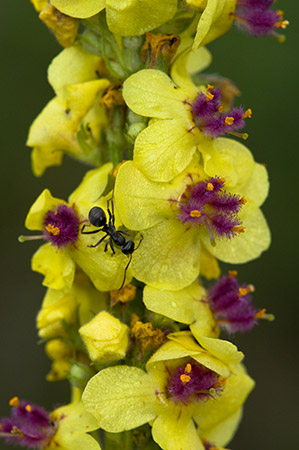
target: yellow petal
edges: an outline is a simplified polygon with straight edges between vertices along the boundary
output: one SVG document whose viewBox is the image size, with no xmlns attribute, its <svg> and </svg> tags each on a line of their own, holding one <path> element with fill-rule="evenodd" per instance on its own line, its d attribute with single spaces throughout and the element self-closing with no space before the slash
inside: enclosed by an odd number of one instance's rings
<svg viewBox="0 0 299 450">
<path fill-rule="evenodd" d="M 155 181 L 167 182 L 171 180 L 185 169 L 191 161 L 196 150 L 196 145 L 205 140 L 203 136 L 197 128 L 193 128 L 194 124 L 187 121 L 187 111 L 184 111 L 185 116 L 179 119 L 165 120 L 158 120 L 151 124 L 139 134 L 135 142 L 134 155 L 134 164 L 149 178 Z"/>
<path fill-rule="evenodd" d="M 175 179 L 168 183 L 156 183 L 146 178 L 142 172 L 138 170 L 132 162 L 127 162 L 121 166 L 118 172 L 114 192 L 115 204 L 116 208 L 119 213 L 121 220 L 128 229 L 135 230 L 144 230 L 164 220 L 172 217 L 173 213 L 169 199 L 176 198 L 180 191 L 180 179 Z"/>
<path fill-rule="evenodd" d="M 223 391 L 219 397 L 218 396 L 216 402 L 209 401 L 204 404 L 198 403 L 196 415 L 194 418 L 203 434 L 206 431 L 217 425 L 238 411 L 240 407 L 244 402 L 254 386 L 254 381 L 249 376 L 244 373 L 236 373 L 238 374 L 233 374 L 226 380 Z"/>
<path fill-rule="evenodd" d="M 114 33 L 123 36 L 134 36 L 143 34 L 147 31 L 154 29 L 171 19 L 175 14 L 177 7 L 177 0 L 163 0 L 163 3 L 159 0 L 144 0 L 141 2 L 138 0 L 128 0 L 124 2 L 120 2 L 119 0 L 106 0 L 107 8 L 107 20 L 109 29 Z"/>
<path fill-rule="evenodd" d="M 77 304 L 75 298 L 71 295 L 65 295 L 65 296 L 53 304 L 49 306 L 43 305 L 37 316 L 37 327 L 39 331 L 39 335 L 44 338 L 51 338 L 61 336 L 65 337 L 65 330 L 63 324 L 63 320 L 70 324 L 74 324 L 76 317 L 76 310 Z"/>
<path fill-rule="evenodd" d="M 32 263 L 32 270 L 36 271 L 44 275 L 43 285 L 55 289 L 69 289 L 72 285 L 75 273 L 75 264 L 70 257 L 68 251 L 62 249 L 58 250 L 48 243 L 39 248 L 33 256 Z"/>
<path fill-rule="evenodd" d="M 79 18 L 87 18 L 92 16 L 104 9 L 106 4 L 106 0 L 71 0 L 73 1 L 67 0 L 51 0 L 51 4 L 54 6 L 60 11 L 69 16 Z"/>
<path fill-rule="evenodd" d="M 257 207 L 261 206 L 265 200 L 268 194 L 269 190 L 269 183 L 268 174 L 266 168 L 261 164 L 255 163 L 253 172 L 247 184 L 243 187 L 242 192 L 246 198 L 252 200 Z"/>
<path fill-rule="evenodd" d="M 123 89 L 123 96 L 127 104 L 134 112 L 143 116 L 158 118 L 162 119 L 177 118 L 181 117 L 184 113 L 185 108 L 183 101 L 187 99 L 189 95 L 184 89 L 178 89 L 171 79 L 164 73 L 158 70 L 150 69 L 146 69 L 138 72 L 132 75 L 124 82 Z"/>
<path fill-rule="evenodd" d="M 212 331 L 215 326 L 215 322 L 208 305 L 204 300 L 206 295 L 205 289 L 196 282 L 181 290 L 175 291 L 164 291 L 147 286 L 144 288 L 143 299 L 146 307 L 150 310 L 179 322 L 189 324 L 196 322 L 198 327 L 202 335 L 211 335 Z"/>
<path fill-rule="evenodd" d="M 200 46 L 205 45 L 223 34 L 232 26 L 234 19 L 234 13 L 236 2 L 236 0 L 208 0 L 207 5 L 202 14 L 199 21 L 196 34 L 194 41 L 194 48 L 198 48 Z"/>
<path fill-rule="evenodd" d="M 213 442 L 213 444 L 217 445 L 217 450 L 219 446 L 224 446 L 231 441 L 241 420 L 242 416 L 242 408 L 239 408 L 237 411 L 223 421 L 212 427 L 199 432 L 201 438 L 203 438 L 209 442 Z"/>
<path fill-rule="evenodd" d="M 215 257 L 214 257 L 208 252 L 204 246 L 203 244 L 201 247 L 200 272 L 200 274 L 204 276 L 205 278 L 210 279 L 215 279 L 219 277 L 221 273 L 220 268 L 218 262 Z"/>
<path fill-rule="evenodd" d="M 196 338 L 202 347 L 207 350 L 210 354 L 215 356 L 218 359 L 228 364 L 237 364 L 243 359 L 244 355 L 242 352 L 238 351 L 237 347 L 233 344 L 231 342 L 220 339 L 211 338 L 206 336 L 200 335 L 195 335 Z"/>
<path fill-rule="evenodd" d="M 69 200 L 69 204 L 76 204 L 80 209 L 80 213 L 88 217 L 88 213 L 91 208 L 96 201 L 100 198 L 107 185 L 108 180 L 108 176 L 111 171 L 113 167 L 112 163 L 107 163 L 100 168 L 89 171 L 86 173 L 82 181 L 75 191 L 70 195 Z"/>
<path fill-rule="evenodd" d="M 158 416 L 154 422 L 152 428 L 153 439 L 159 444 L 162 449 L 173 450 L 204 450 L 204 447 L 198 435 L 193 421 L 189 413 L 182 408 L 170 412 L 168 411 Z"/>
<path fill-rule="evenodd" d="M 192 75 L 202 71 L 206 68 L 211 64 L 212 58 L 211 54 L 205 47 L 201 47 L 193 51 L 189 46 L 184 52 L 180 53 L 174 61 L 172 65 L 171 72 L 171 77 L 176 84 L 181 87 L 188 87 L 191 89 L 195 89 L 195 87 L 191 77 Z"/>
<path fill-rule="evenodd" d="M 156 401 L 155 394 L 155 388 L 152 383 L 151 378 L 142 370 L 136 367 L 120 366 L 114 366 L 101 371 L 91 379 L 87 385 L 83 394 L 82 399 L 85 408 L 95 416 L 100 422 L 100 427 L 109 432 L 120 432 L 140 426 L 155 418 L 156 415 L 154 406 Z"/>
<path fill-rule="evenodd" d="M 47 4 L 48 0 L 30 0 L 36 10 L 36 11 L 40 12 Z"/>
<path fill-rule="evenodd" d="M 245 228 L 245 232 L 229 239 L 218 239 L 215 246 L 211 246 L 209 235 L 205 232 L 201 233 L 201 237 L 207 249 L 210 253 L 221 261 L 234 264 L 244 263 L 259 257 L 263 251 L 267 250 L 270 244 L 271 238 L 269 228 L 262 212 L 258 209 L 253 209 L 245 216 L 241 214 L 239 215 L 243 225 Z M 244 214 L 246 213 L 245 206 L 244 208 Z"/>
<path fill-rule="evenodd" d="M 210 141 L 210 146 L 206 145 L 202 147 L 199 145 L 199 151 L 202 152 L 204 163 L 204 169 L 207 175 L 212 176 L 224 176 L 226 180 L 226 186 L 230 187 L 239 188 L 245 185 L 253 174 L 255 162 L 251 153 L 246 146 L 234 140 L 226 138 L 219 138 Z"/>
<path fill-rule="evenodd" d="M 58 96 L 66 97 L 66 86 L 90 81 L 98 79 L 96 71 L 100 65 L 101 58 L 91 54 L 83 52 L 77 46 L 72 46 L 59 53 L 52 61 L 48 69 L 48 78 L 49 82 Z"/>
<path fill-rule="evenodd" d="M 55 209 L 61 204 L 66 204 L 65 200 L 58 199 L 53 197 L 48 189 L 45 189 L 36 200 L 31 207 L 26 218 L 25 223 L 26 228 L 30 230 L 41 230 L 43 227 L 43 222 L 44 218 L 48 211 Z"/>
<path fill-rule="evenodd" d="M 32 164 L 32 168 L 34 175 L 38 177 L 42 176 L 45 171 L 48 167 L 61 165 L 63 156 L 63 152 L 57 151 L 50 146 L 38 146 L 33 148 L 31 155 Z"/>
<path fill-rule="evenodd" d="M 132 264 L 134 272 L 134 276 L 139 280 L 156 288 L 174 290 L 181 289 L 190 284 L 195 280 L 199 273 L 200 245 L 200 241 L 192 231 L 187 232 L 184 226 L 176 220 L 170 219 L 168 221 L 164 221 L 149 229 L 142 232 L 143 239 L 138 250 L 134 254 Z"/>
<path fill-rule="evenodd" d="M 105 246 L 105 242 L 104 242 L 95 248 L 88 247 L 95 244 L 105 234 L 101 233 L 100 234 L 86 235 L 81 235 L 80 239 L 76 242 L 76 249 L 71 249 L 71 256 L 74 260 L 89 277 L 97 289 L 104 292 L 116 289 L 119 289 L 122 284 L 125 274 L 125 268 L 128 263 L 128 256 L 123 254 L 119 248 L 116 248 L 116 253 L 114 256 L 109 248 L 107 252 L 104 251 Z M 126 274 L 126 283 L 130 282 L 132 278 L 132 263 L 128 268 Z"/>
</svg>

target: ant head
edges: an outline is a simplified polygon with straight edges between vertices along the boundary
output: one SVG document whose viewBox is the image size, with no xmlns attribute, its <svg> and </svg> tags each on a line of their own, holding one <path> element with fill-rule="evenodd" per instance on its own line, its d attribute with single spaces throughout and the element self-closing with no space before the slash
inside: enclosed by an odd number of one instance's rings
<svg viewBox="0 0 299 450">
<path fill-rule="evenodd" d="M 99 207 L 93 207 L 89 212 L 89 220 L 92 225 L 96 227 L 101 227 L 105 225 L 106 225 L 107 220 L 106 215 L 103 209 Z"/>
</svg>

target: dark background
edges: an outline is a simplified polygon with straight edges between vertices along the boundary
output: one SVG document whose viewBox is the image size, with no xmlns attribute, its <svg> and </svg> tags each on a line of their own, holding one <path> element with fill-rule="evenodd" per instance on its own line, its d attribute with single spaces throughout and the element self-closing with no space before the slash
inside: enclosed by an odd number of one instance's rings
<svg viewBox="0 0 299 450">
<path fill-rule="evenodd" d="M 298 308 L 298 234 L 296 220 L 298 216 L 298 197 L 294 194 L 298 183 L 298 150 L 296 146 L 298 138 L 298 40 L 296 19 L 299 15 L 299 3 L 293 0 L 279 0 L 276 7 L 284 10 L 292 25 L 286 30 L 287 41 L 282 45 L 271 37 L 255 39 L 234 29 L 214 43 L 210 44 L 214 59 L 210 72 L 218 72 L 234 80 L 243 93 L 240 102 L 254 111 L 253 118 L 247 122 L 246 132 L 250 133 L 246 144 L 253 152 L 257 161 L 267 164 L 271 181 L 270 197 L 263 208 L 271 227 L 273 238 L 272 248 L 258 260 L 238 268 L 240 279 L 254 284 L 256 288 L 255 303 L 257 307 L 265 307 L 277 317 L 274 323 L 263 322 L 250 333 L 231 338 L 246 355 L 245 362 L 251 375 L 258 384 L 246 403 L 245 416 L 236 437 L 229 447 L 234 450 L 279 450 L 296 447 L 298 428 L 296 417 L 298 398 L 297 352 Z M 17 236 L 25 232 L 23 223 L 29 207 L 44 188 L 48 186 L 55 197 L 66 198 L 79 183 L 86 168 L 66 157 L 62 168 L 50 168 L 40 180 L 31 174 L 30 151 L 24 145 L 29 125 L 53 95 L 46 77 L 47 66 L 60 49 L 55 40 L 39 20 L 29 0 L 1 0 L 1 55 L 1 198 L 1 314 L 0 338 L 1 348 L 1 387 L 0 416 L 9 413 L 8 400 L 15 395 L 41 404 L 50 410 L 61 402 L 68 402 L 69 388 L 67 382 L 47 383 L 44 378 L 50 366 L 42 345 L 37 345 L 35 318 L 44 294 L 40 275 L 30 271 L 30 259 L 38 244 L 22 244 L 17 243 Z M 0 449 L 10 448 L 0 441 Z"/>
</svg>

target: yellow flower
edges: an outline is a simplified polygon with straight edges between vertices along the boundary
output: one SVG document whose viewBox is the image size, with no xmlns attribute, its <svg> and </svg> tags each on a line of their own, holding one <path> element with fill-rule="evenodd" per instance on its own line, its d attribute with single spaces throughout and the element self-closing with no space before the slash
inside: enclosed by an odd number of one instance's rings
<svg viewBox="0 0 299 450">
<path fill-rule="evenodd" d="M 88 433 L 98 429 L 99 426 L 97 421 L 94 416 L 87 412 L 81 403 L 71 403 L 71 404 L 58 408 L 50 414 L 51 419 L 58 424 L 58 428 L 54 436 L 44 450 L 93 450 L 101 450 L 101 448 L 97 441 L 90 435 Z"/>
<path fill-rule="evenodd" d="M 47 374 L 46 379 L 50 382 L 57 381 L 65 379 L 70 371 L 72 366 L 69 361 L 73 356 L 73 351 L 71 347 L 60 339 L 53 339 L 48 341 L 45 347 L 46 354 L 52 361 L 51 371 Z"/>
<path fill-rule="evenodd" d="M 127 264 L 127 256 L 120 251 L 113 255 L 108 251 L 104 252 L 105 242 L 95 248 L 90 248 L 90 245 L 95 243 L 99 240 L 97 235 L 85 235 L 80 232 L 81 224 L 87 221 L 89 210 L 94 206 L 101 206 L 105 211 L 107 206 L 107 198 L 100 198 L 106 187 L 108 175 L 112 168 L 112 164 L 108 163 L 100 168 L 88 172 L 79 186 L 70 196 L 68 205 L 65 201 L 53 197 L 46 188 L 32 206 L 27 216 L 25 224 L 29 230 L 42 230 L 42 236 L 20 237 L 21 240 L 40 238 L 49 241 L 37 250 L 32 259 L 32 269 L 45 275 L 43 284 L 48 287 L 67 290 L 71 288 L 74 279 L 76 264 L 87 274 L 97 289 L 101 291 L 107 291 L 119 288 L 123 280 L 125 268 Z M 126 274 L 129 282 L 131 274 L 131 268 L 129 267 Z"/>
<path fill-rule="evenodd" d="M 85 274 L 81 273 L 77 273 L 73 284 L 69 290 L 48 289 L 37 317 L 37 325 L 40 337 L 45 338 L 66 337 L 66 331 L 62 321 L 64 321 L 71 325 L 75 325 L 78 316 L 80 326 L 89 321 L 98 312 L 105 309 L 106 303 L 105 294 L 100 292 L 94 288 Z"/>
<path fill-rule="evenodd" d="M 139 231 L 143 239 L 138 250 L 134 255 L 132 265 L 135 278 L 156 288 L 174 290 L 181 289 L 195 281 L 200 272 L 201 248 L 205 248 L 205 261 L 207 252 L 222 261 L 235 264 L 246 262 L 258 257 L 270 245 L 270 233 L 264 217 L 259 207 L 264 201 L 268 192 L 268 179 L 265 167 L 254 162 L 251 153 L 240 143 L 222 138 L 215 140 L 215 157 L 202 166 L 196 156 L 183 173 L 167 183 L 160 183 L 149 180 L 135 166 L 133 162 L 127 162 L 120 167 L 115 184 L 115 203 L 122 222 L 129 229 Z M 231 165 L 231 176 L 226 177 L 226 166 Z"/>
<path fill-rule="evenodd" d="M 124 83 L 123 95 L 127 104 L 135 113 L 152 118 L 148 126 L 136 138 L 134 150 L 134 164 L 149 178 L 156 181 L 169 181 L 175 176 L 184 170 L 191 161 L 198 149 L 206 165 L 212 158 L 214 165 L 216 160 L 214 156 L 217 143 L 215 137 L 227 134 L 238 134 L 235 130 L 242 128 L 245 124 L 244 119 L 250 116 L 251 110 L 244 111 L 240 108 L 235 108 L 229 113 L 221 113 L 221 91 L 212 86 L 196 88 L 188 76 L 197 68 L 203 68 L 210 63 L 210 55 L 206 50 L 198 51 L 193 54 L 187 49 L 174 64 L 172 71 L 173 77 L 178 86 L 164 73 L 158 70 L 149 69 L 139 71 L 128 78 Z M 227 176 L 233 177 L 232 168 L 226 161 L 221 161 L 222 165 L 226 163 Z M 200 63 L 194 63 L 194 55 L 201 56 Z"/>
<path fill-rule="evenodd" d="M 106 8 L 107 23 L 110 30 L 114 33 L 124 36 L 129 36 L 140 35 L 159 26 L 168 21 L 173 17 L 177 9 L 177 0 L 141 0 L 128 0 L 124 2 L 117 0 L 51 0 L 51 4 L 55 6 L 60 11 L 70 16 L 78 18 L 87 18 L 93 16 Z"/>
<path fill-rule="evenodd" d="M 96 101 L 103 91 L 109 86 L 110 82 L 105 79 L 99 79 L 97 73 L 100 73 L 101 58 L 82 52 L 78 47 L 69 47 L 61 52 L 52 62 L 48 70 L 49 81 L 57 96 L 50 101 L 31 125 L 28 136 L 27 145 L 33 147 L 32 158 L 33 173 L 37 176 L 41 176 L 47 167 L 61 164 L 63 153 L 69 153 L 75 157 L 93 164 L 99 164 L 99 148 L 89 148 L 86 144 L 83 149 L 78 142 L 77 135 L 80 131 L 80 127 L 85 129 L 88 125 L 88 132 L 99 146 L 100 144 L 100 131 L 106 120 L 104 111 Z"/>
<path fill-rule="evenodd" d="M 188 6 L 196 11 L 200 11 L 200 15 L 194 40 L 193 48 L 197 48 L 202 45 L 206 45 L 228 31 L 234 22 L 234 13 L 237 1 L 235 0 L 185 0 Z"/>
<path fill-rule="evenodd" d="M 190 325 L 191 331 L 195 334 L 204 336 L 215 337 L 219 337 L 219 329 L 216 324 L 212 313 L 208 304 L 204 299 L 206 295 L 206 291 L 197 281 L 180 290 L 174 291 L 157 289 L 150 286 L 145 286 L 143 293 L 143 300 L 147 309 L 154 312 L 165 316 L 173 320 Z"/>
<path fill-rule="evenodd" d="M 135 367 L 121 366 L 110 367 L 101 371 L 90 380 L 82 396 L 83 405 L 100 421 L 100 427 L 109 432 L 116 433 L 135 428 L 149 422 L 152 426 L 153 438 L 163 450 L 188 450 L 192 449 L 205 450 L 202 440 L 212 442 L 216 445 L 223 446 L 232 438 L 239 421 L 242 405 L 255 383 L 245 372 L 240 363 L 243 356 L 230 342 L 200 336 L 197 343 L 188 331 L 171 334 L 167 343 L 163 344 L 147 363 L 147 372 Z"/>
<path fill-rule="evenodd" d="M 92 361 L 101 362 L 107 362 L 116 361 L 125 357 L 128 344 L 128 327 L 110 314 L 104 311 L 103 311 L 98 314 L 89 322 L 80 328 L 79 332 L 85 344 Z"/>
</svg>

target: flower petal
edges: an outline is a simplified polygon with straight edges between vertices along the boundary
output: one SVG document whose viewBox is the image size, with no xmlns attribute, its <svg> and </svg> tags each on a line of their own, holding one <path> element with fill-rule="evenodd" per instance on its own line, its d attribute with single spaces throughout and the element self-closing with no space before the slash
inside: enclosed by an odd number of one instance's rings
<svg viewBox="0 0 299 450">
<path fill-rule="evenodd" d="M 124 82 L 123 89 L 123 96 L 127 104 L 134 112 L 143 116 L 163 119 L 178 118 L 184 114 L 185 107 L 183 101 L 190 96 L 182 89 L 178 89 L 169 76 L 159 70 L 151 69 L 146 69 L 138 72 L 132 75 Z"/>
<path fill-rule="evenodd" d="M 109 29 L 114 33 L 124 36 L 134 36 L 143 34 L 147 31 L 154 29 L 171 19 L 175 14 L 177 7 L 177 0 L 163 0 L 163 3 L 159 0 L 142 0 L 142 3 L 138 0 L 131 0 L 123 2 L 116 0 L 106 0 L 107 20 Z"/>
<path fill-rule="evenodd" d="M 42 230 L 43 226 L 43 221 L 46 214 L 49 211 L 56 208 L 59 204 L 65 204 L 67 203 L 63 200 L 53 197 L 48 189 L 44 189 L 44 190 L 39 196 L 33 204 L 30 209 L 28 213 L 25 221 L 25 225 L 27 229 L 32 230 Z"/>
<path fill-rule="evenodd" d="M 147 177 L 155 181 L 159 181 L 164 182 L 169 181 L 184 170 L 190 163 L 196 150 L 196 145 L 202 140 L 206 140 L 197 128 L 193 128 L 194 124 L 187 122 L 184 117 L 170 120 L 158 120 L 152 123 L 144 130 L 139 134 L 135 142 L 134 155 L 134 163 Z M 187 112 L 184 111 L 185 115 L 187 119 Z"/>
<path fill-rule="evenodd" d="M 199 431 L 200 437 L 205 439 L 206 441 L 211 442 L 216 445 L 218 450 L 218 446 L 224 446 L 231 441 L 234 435 L 242 417 L 242 408 L 239 408 L 238 410 L 226 419 L 214 426 L 209 429 L 203 431 Z"/>
<path fill-rule="evenodd" d="M 132 264 L 134 272 L 134 276 L 139 280 L 156 288 L 174 290 L 181 289 L 190 284 L 195 280 L 199 273 L 200 243 L 195 234 L 190 231 L 186 232 L 185 228 L 180 222 L 170 219 L 160 223 L 153 227 L 141 233 L 143 237 L 140 247 L 134 254 Z"/>
<path fill-rule="evenodd" d="M 246 213 L 248 214 L 244 217 L 241 213 L 240 217 L 242 224 L 245 228 L 245 232 L 238 235 L 228 240 L 226 239 L 218 240 L 215 246 L 211 246 L 210 238 L 206 232 L 201 233 L 201 238 L 209 252 L 221 261 L 234 264 L 244 263 L 259 257 L 262 252 L 268 249 L 271 239 L 269 228 L 262 212 L 258 209 Z"/>
<path fill-rule="evenodd" d="M 100 427 L 109 432 L 120 432 L 140 426 L 149 421 L 154 419 L 156 415 L 154 406 L 156 401 L 155 394 L 155 388 L 148 374 L 136 367 L 122 366 L 113 366 L 105 369 L 101 371 L 91 379 L 87 385 L 83 394 L 82 399 L 85 408 L 95 416 L 100 421 Z"/>
<path fill-rule="evenodd" d="M 193 421 L 189 413 L 186 413 L 181 407 L 176 410 L 159 415 L 153 424 L 152 431 L 153 439 L 159 444 L 162 449 L 173 450 L 191 450 L 189 449 L 204 450 L 204 447 L 198 435 Z"/>
<path fill-rule="evenodd" d="M 39 248 L 32 258 L 32 270 L 36 271 L 44 275 L 43 285 L 55 289 L 70 289 L 74 279 L 75 271 L 75 264 L 69 255 L 68 251 L 62 249 L 58 250 L 49 243 L 47 243 Z"/>
<path fill-rule="evenodd" d="M 196 321 L 198 329 L 200 329 L 202 335 L 211 335 L 215 324 L 213 317 L 208 305 L 204 300 L 206 293 L 203 287 L 196 282 L 181 290 L 175 291 L 168 291 L 156 289 L 150 286 L 145 286 L 143 294 L 143 301 L 148 309 L 156 313 L 161 314 L 173 320 L 183 323 L 190 324 Z"/>
<path fill-rule="evenodd" d="M 183 87 L 195 90 L 195 87 L 191 77 L 194 74 L 202 71 L 206 68 L 211 64 L 212 58 L 211 54 L 204 46 L 192 51 L 190 47 L 184 51 L 180 53 L 174 61 L 172 65 L 171 72 L 171 78 L 179 87 Z"/>
<path fill-rule="evenodd" d="M 265 200 L 268 194 L 269 190 L 269 185 L 268 174 L 266 168 L 261 164 L 254 164 L 254 169 L 250 179 L 243 189 L 242 191 L 245 197 L 251 199 L 257 207 L 261 206 Z"/>
<path fill-rule="evenodd" d="M 54 149 L 50 146 L 38 146 L 33 148 L 31 155 L 32 164 L 32 168 L 34 175 L 38 177 L 42 176 L 45 171 L 48 167 L 61 165 L 63 156 L 63 152 Z"/>
<path fill-rule="evenodd" d="M 87 18 L 93 16 L 105 8 L 106 0 L 71 0 L 73 1 L 67 0 L 51 0 L 51 4 L 63 13 L 72 17 L 81 18 Z"/>
<path fill-rule="evenodd" d="M 244 354 L 238 350 L 236 346 L 230 342 L 225 340 L 212 338 L 200 334 L 195 336 L 201 346 L 218 359 L 225 362 L 227 364 L 236 364 L 240 362 L 244 358 Z"/>
</svg>

